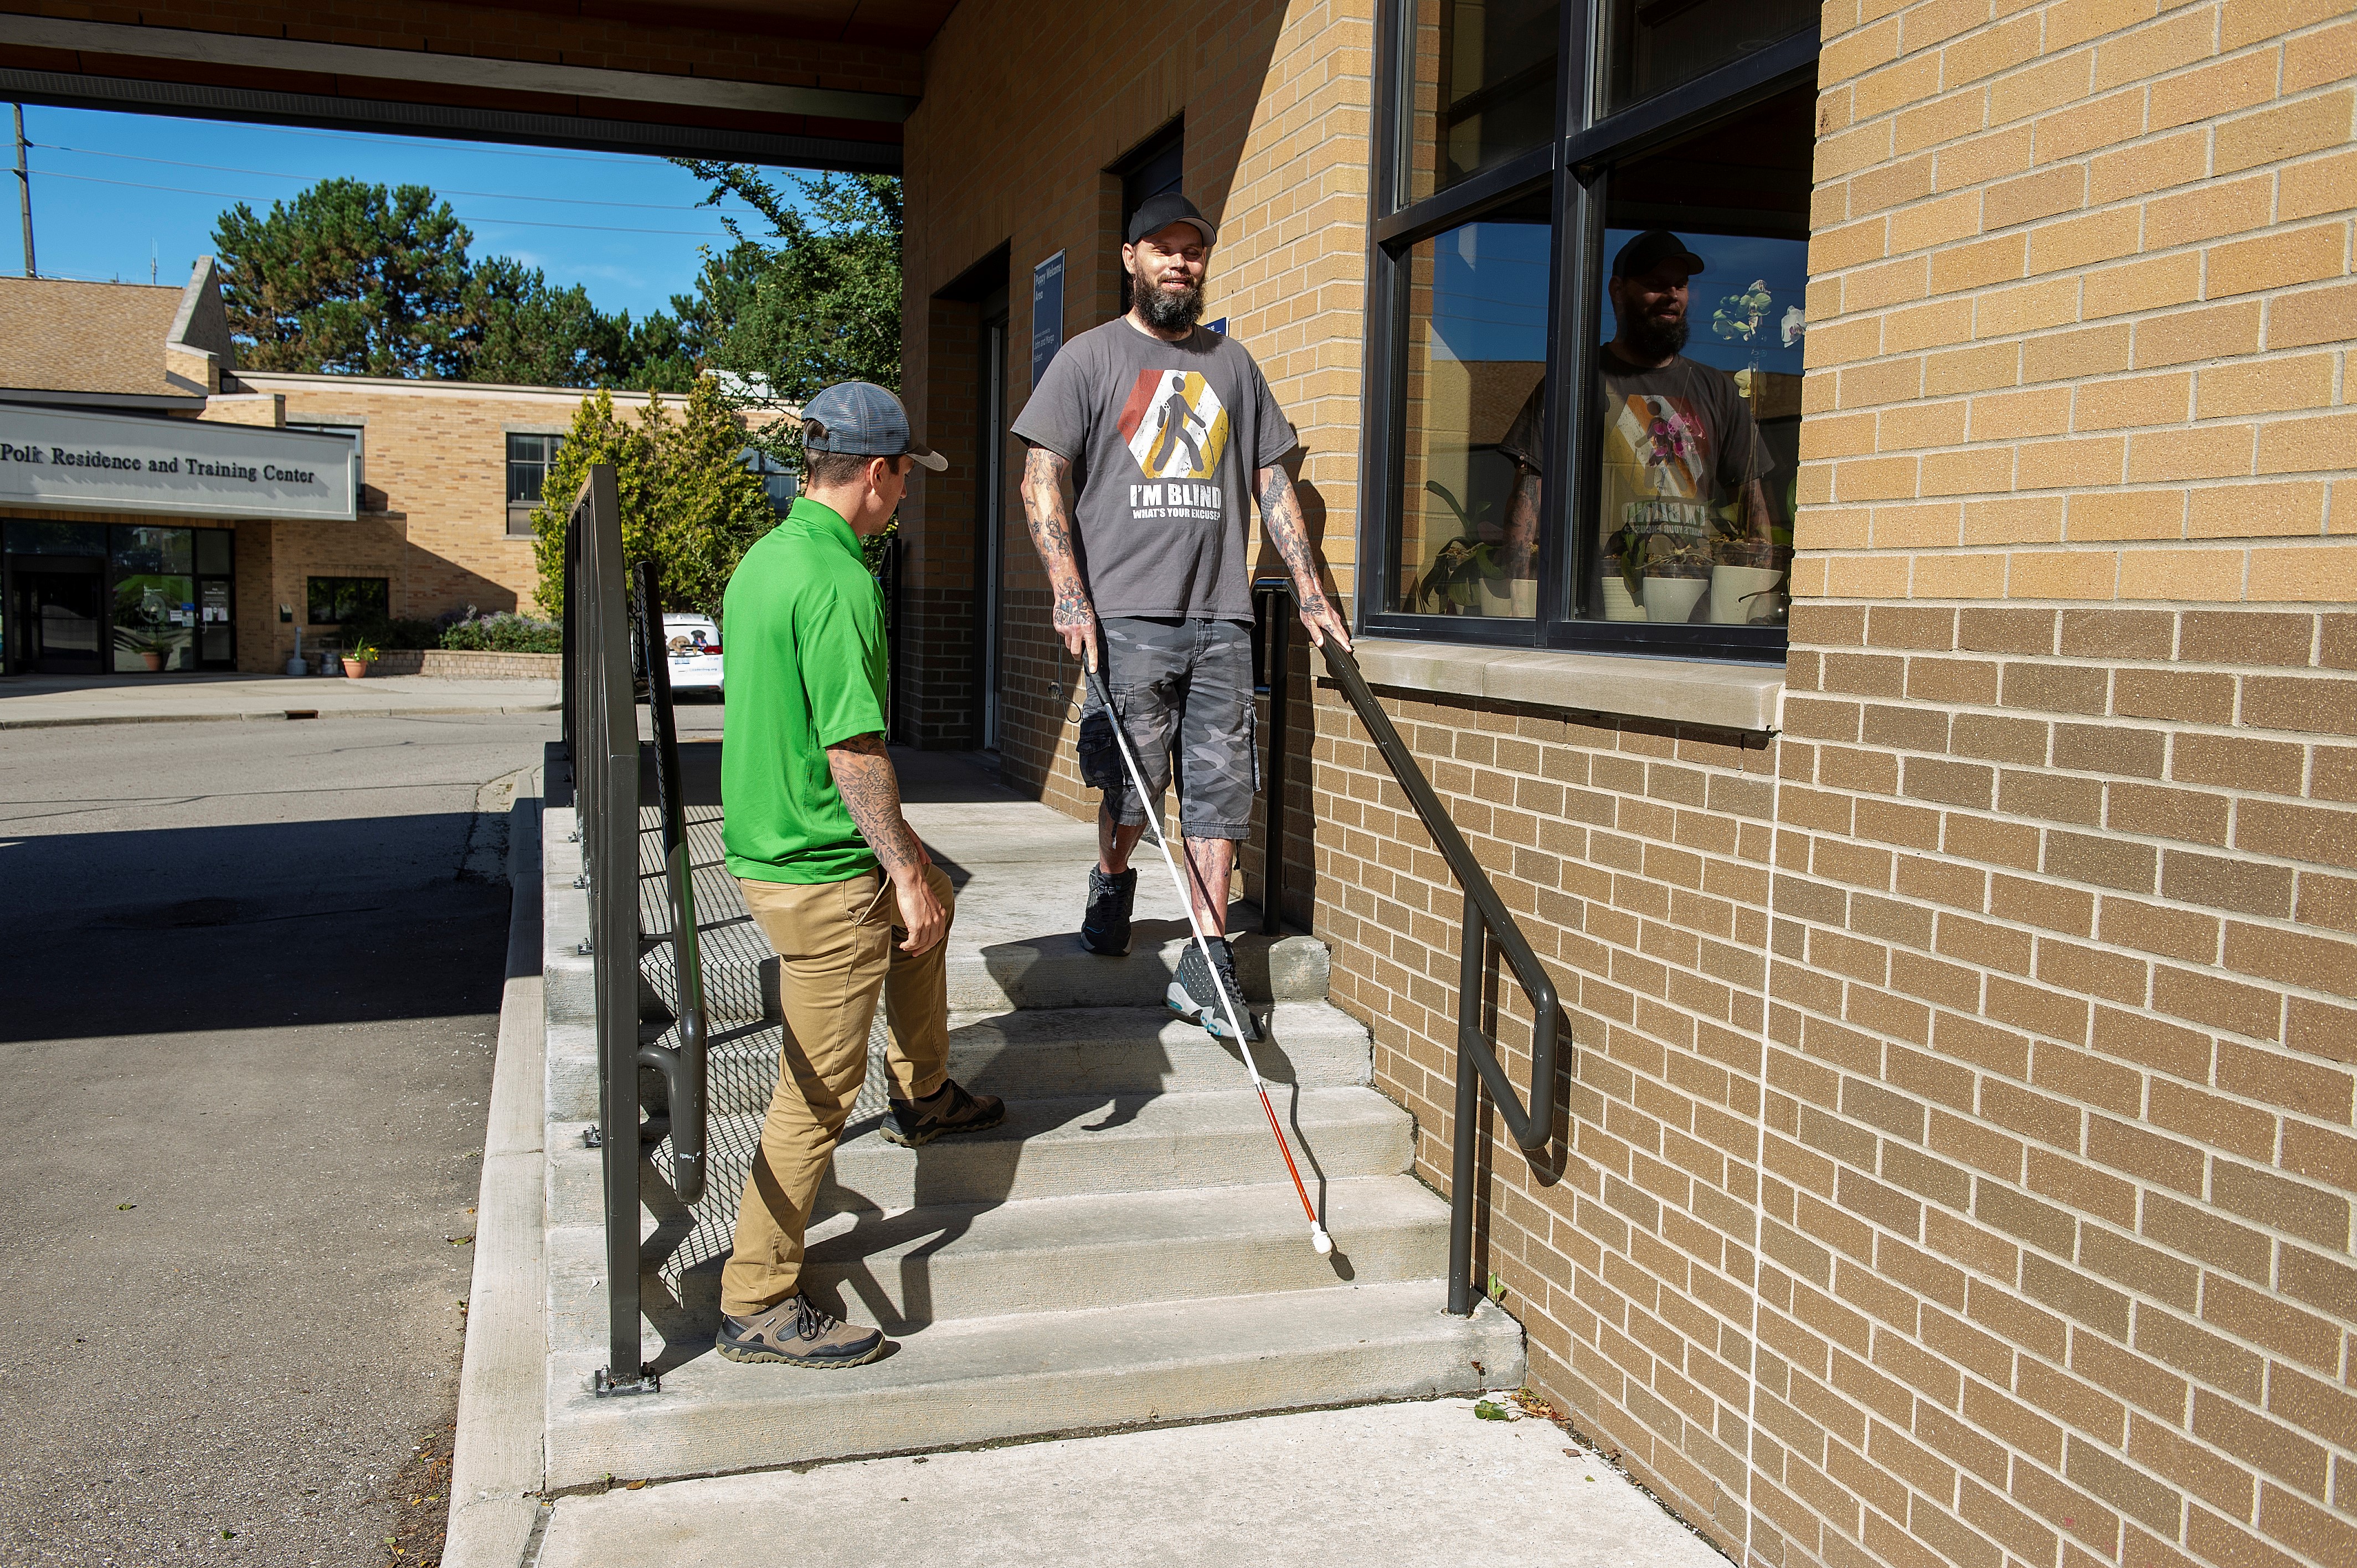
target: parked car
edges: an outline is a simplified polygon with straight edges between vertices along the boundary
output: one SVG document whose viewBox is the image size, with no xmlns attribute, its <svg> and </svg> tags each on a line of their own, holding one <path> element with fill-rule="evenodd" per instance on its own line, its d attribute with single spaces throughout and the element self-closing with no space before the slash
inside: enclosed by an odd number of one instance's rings
<svg viewBox="0 0 2357 1568">
<path fill-rule="evenodd" d="M 662 622 L 671 656 L 670 681 L 674 693 L 708 692 L 716 699 L 723 696 L 722 641 L 718 627 L 708 618 L 694 614 L 665 613 Z"/>
</svg>

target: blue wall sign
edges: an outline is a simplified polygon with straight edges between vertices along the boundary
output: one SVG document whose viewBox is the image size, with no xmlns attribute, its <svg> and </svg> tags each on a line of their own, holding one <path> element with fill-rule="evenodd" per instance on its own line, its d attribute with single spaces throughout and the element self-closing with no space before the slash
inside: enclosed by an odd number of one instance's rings
<svg viewBox="0 0 2357 1568">
<path fill-rule="evenodd" d="M 1064 252 L 1060 252 L 1034 266 L 1031 353 L 1031 382 L 1035 390 L 1063 342 L 1064 300 Z"/>
</svg>

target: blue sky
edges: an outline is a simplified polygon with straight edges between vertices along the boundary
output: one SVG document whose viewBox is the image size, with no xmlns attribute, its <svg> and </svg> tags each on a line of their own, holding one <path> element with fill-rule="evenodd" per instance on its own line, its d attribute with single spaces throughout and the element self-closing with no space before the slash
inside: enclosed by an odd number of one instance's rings
<svg viewBox="0 0 2357 1568">
<path fill-rule="evenodd" d="M 642 317 L 689 287 L 700 264 L 699 247 L 727 242 L 716 209 L 697 207 L 705 188 L 663 159 L 27 105 L 24 112 L 32 177 L 36 257 L 42 275 L 100 281 L 149 282 L 182 283 L 196 257 L 212 252 L 211 233 L 220 212 L 243 199 L 259 214 L 321 178 L 342 176 L 384 184 L 423 183 L 443 195 L 474 234 L 469 254 L 503 253 L 544 270 L 553 283 L 583 285 L 600 308 Z M 21 227 L 13 211 L 0 214 L 0 268 L 22 274 Z M 732 199 L 727 208 L 755 237 L 765 231 L 748 209 Z"/>
</svg>

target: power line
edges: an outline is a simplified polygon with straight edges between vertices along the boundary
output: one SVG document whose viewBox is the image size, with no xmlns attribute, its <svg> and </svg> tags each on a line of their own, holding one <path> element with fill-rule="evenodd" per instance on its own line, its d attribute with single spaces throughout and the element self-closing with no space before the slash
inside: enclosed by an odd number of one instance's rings
<svg viewBox="0 0 2357 1568">
<path fill-rule="evenodd" d="M 30 144 L 43 150 L 139 162 L 173 167 L 231 173 L 285 180 L 312 182 L 330 177 L 297 175 L 224 166 L 194 163 L 48 144 Z M 473 190 L 436 187 L 436 195 L 656 210 L 692 211 L 702 209 L 705 204 L 641 203 Z"/>
<path fill-rule="evenodd" d="M 728 240 L 729 235 L 704 231 L 629 227 L 573 224 L 490 217 L 479 217 L 466 220 L 488 226 L 517 226 L 587 231 L 619 232 L 683 236 L 716 241 Z M 40 170 L 45 178 L 103 184 L 115 187 L 202 196 L 242 202 L 257 199 L 233 193 L 134 182 Z"/>
</svg>

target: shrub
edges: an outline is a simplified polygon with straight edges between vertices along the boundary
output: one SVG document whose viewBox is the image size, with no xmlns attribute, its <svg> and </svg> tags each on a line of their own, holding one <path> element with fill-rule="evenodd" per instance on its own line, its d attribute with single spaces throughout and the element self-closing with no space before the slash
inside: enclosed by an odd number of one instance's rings
<svg viewBox="0 0 2357 1568">
<path fill-rule="evenodd" d="M 512 613 L 499 612 L 487 617 L 472 617 L 451 623 L 442 631 L 440 647 L 455 650 L 542 653 L 562 652 L 563 636 L 561 625 Z"/>
</svg>

